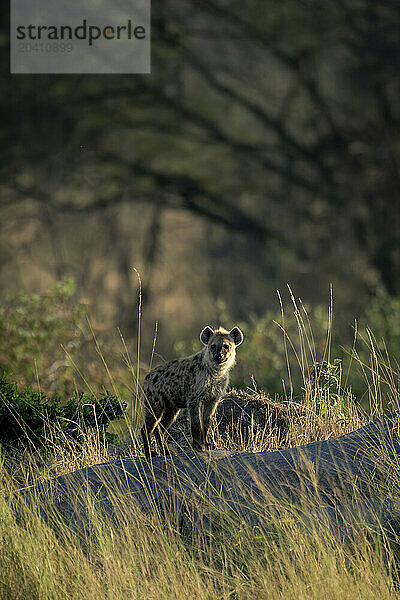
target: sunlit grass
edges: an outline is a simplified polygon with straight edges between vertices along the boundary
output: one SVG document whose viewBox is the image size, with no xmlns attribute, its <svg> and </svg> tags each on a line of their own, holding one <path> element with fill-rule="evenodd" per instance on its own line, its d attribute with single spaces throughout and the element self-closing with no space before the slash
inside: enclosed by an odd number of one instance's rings
<svg viewBox="0 0 400 600">
<path fill-rule="evenodd" d="M 155 511 L 145 514 L 117 493 L 109 492 L 119 520 L 116 524 L 102 514 L 89 496 L 85 507 L 88 531 L 71 528 L 71 521 L 66 522 L 51 508 L 44 507 L 44 515 L 48 510 L 47 521 L 35 502 L 20 509 L 17 519 L 8 502 L 11 488 L 3 478 L 0 494 L 0 570 L 0 598 L 138 599 L 203 598 L 217 599 L 290 598 L 318 599 L 323 598 L 388 598 L 399 597 L 396 586 L 397 572 L 393 553 L 382 531 L 370 536 L 360 516 L 356 534 L 339 541 L 326 525 L 321 507 L 317 507 L 322 516 L 318 522 L 310 516 L 312 503 L 296 506 L 277 502 L 274 511 L 262 510 L 262 504 L 257 507 L 258 525 L 251 525 L 236 514 L 217 502 L 208 504 L 203 526 L 192 529 L 189 537 L 178 529 L 172 518 L 164 517 Z"/>
<path fill-rule="evenodd" d="M 330 526 L 329 517 L 317 492 L 314 498 L 300 498 L 296 505 L 273 498 L 267 493 L 254 506 L 255 519 L 244 518 L 213 489 L 213 495 L 199 503 L 197 518 L 183 526 L 174 514 L 164 515 L 155 507 L 144 512 L 120 491 L 108 487 L 107 492 L 111 505 L 105 514 L 88 489 L 81 508 L 85 523 L 64 513 L 34 494 L 35 484 L 122 456 L 134 458 L 142 456 L 137 434 L 141 419 L 139 374 L 141 367 L 139 350 L 136 365 L 131 359 L 122 335 L 122 355 L 131 376 L 132 405 L 123 422 L 123 435 L 111 443 L 100 430 L 82 431 L 73 438 L 49 429 L 45 450 L 35 449 L 31 443 L 4 452 L 0 483 L 0 599 L 111 599 L 120 600 L 207 599 L 213 600 L 294 599 L 386 599 L 399 597 L 396 540 L 389 540 L 377 522 L 373 529 L 356 510 L 348 535 L 340 536 Z M 211 432 L 212 444 L 216 449 L 237 452 L 271 451 L 341 435 L 359 428 L 381 411 L 385 401 L 382 385 L 390 389 L 391 408 L 398 408 L 397 376 L 388 357 L 375 349 L 373 334 L 365 341 L 370 347 L 370 362 L 362 362 L 354 348 L 353 362 L 363 369 L 370 396 L 370 411 L 361 410 L 347 385 L 347 376 L 340 368 L 334 370 L 335 386 L 326 385 L 319 371 L 313 376 L 313 366 L 331 361 L 332 325 L 332 306 L 329 313 L 326 343 L 319 355 L 306 309 L 293 298 L 298 331 L 296 340 L 287 335 L 283 311 L 280 324 L 288 362 L 285 401 L 292 417 L 284 441 L 273 427 L 255 428 L 245 440 L 237 434 L 221 436 L 215 426 Z M 377 496 L 399 498 L 400 464 L 393 460 Z M 295 360 L 303 379 L 301 390 L 295 390 L 291 377 Z M 104 369 L 109 373 L 106 357 L 93 331 L 97 351 Z M 110 387 L 118 394 L 118 381 L 110 374 Z M 155 334 L 149 363 L 153 360 L 156 342 Z"/>
</svg>

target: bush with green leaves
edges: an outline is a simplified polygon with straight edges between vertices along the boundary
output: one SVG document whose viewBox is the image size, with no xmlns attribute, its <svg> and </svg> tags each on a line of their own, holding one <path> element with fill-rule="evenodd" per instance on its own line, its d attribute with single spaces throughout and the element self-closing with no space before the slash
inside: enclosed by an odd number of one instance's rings
<svg viewBox="0 0 400 600">
<path fill-rule="evenodd" d="M 39 376 L 42 389 L 49 390 L 72 391 L 72 385 L 64 385 L 64 380 L 71 379 L 72 366 L 66 355 L 66 351 L 72 357 L 84 343 L 84 332 L 85 326 L 84 317 L 86 310 L 84 304 L 73 300 L 75 289 L 75 281 L 70 278 L 65 278 L 55 284 L 49 292 L 38 294 L 21 294 L 14 300 L 0 306 L 0 370 L 11 374 L 25 387 L 31 385 Z"/>
<path fill-rule="evenodd" d="M 118 381 L 118 396 L 128 400 L 131 396 L 131 372 L 121 360 L 121 354 L 111 333 L 103 331 L 101 339 L 97 337 L 96 326 L 90 319 L 88 300 L 79 298 L 75 291 L 75 281 L 71 278 L 65 278 L 55 283 L 49 291 L 38 294 L 20 294 L 13 300 L 0 306 L 0 371 L 9 374 L 23 388 L 31 387 L 43 391 L 50 396 L 58 393 L 64 396 L 72 395 L 75 389 L 100 389 L 111 388 L 116 392 L 115 381 Z M 100 354 L 106 345 L 106 357 Z"/>
<path fill-rule="evenodd" d="M 320 414 L 328 412 L 346 413 L 348 404 L 357 401 L 363 409 L 381 412 L 385 408 L 394 409 L 400 404 L 400 298 L 389 296 L 383 292 L 379 292 L 364 315 L 359 319 L 356 327 L 352 328 L 352 323 L 348 323 L 347 332 L 340 340 L 336 339 L 332 308 L 321 306 L 307 307 L 292 297 L 292 305 L 285 306 L 284 310 L 270 311 L 261 316 L 250 315 L 248 321 L 238 323 L 245 336 L 244 344 L 239 347 L 237 364 L 231 375 L 231 386 L 242 388 L 248 386 L 260 389 L 267 393 L 277 393 L 302 401 L 306 396 L 313 399 L 316 411 Z M 198 337 L 189 344 L 179 343 L 174 346 L 179 357 L 199 350 Z M 218 321 L 229 327 L 235 323 L 224 305 L 220 304 L 220 315 Z M 378 407 L 376 390 L 382 389 Z"/>
<path fill-rule="evenodd" d="M 306 307 L 302 307 L 301 311 L 288 307 L 283 314 L 279 311 L 267 311 L 263 316 L 250 315 L 247 322 L 235 323 L 227 311 L 225 305 L 221 303 L 219 322 L 228 327 L 238 324 L 244 333 L 244 342 L 238 350 L 236 366 L 231 375 L 232 386 L 241 388 L 254 385 L 269 393 L 282 393 L 284 389 L 291 396 L 291 390 L 299 396 L 305 380 L 309 378 L 314 363 L 323 359 L 329 325 L 328 311 L 320 306 L 310 309 L 308 315 Z M 200 349 L 198 337 L 189 344 L 179 343 L 175 345 L 175 352 L 181 357 L 192 352 L 196 352 Z"/>
<path fill-rule="evenodd" d="M 400 403 L 400 297 L 391 296 L 380 290 L 368 307 L 364 316 L 360 319 L 355 327 L 356 339 L 352 346 L 345 349 L 344 364 L 344 370 L 349 372 L 349 381 L 354 392 L 363 404 L 379 411 L 386 408 L 390 410 L 397 409 Z M 379 387 L 380 391 L 378 397 L 376 391 Z"/>
<path fill-rule="evenodd" d="M 5 445 L 19 441 L 30 442 L 36 445 L 45 445 L 50 432 L 53 434 L 58 432 L 75 436 L 88 429 L 98 428 L 104 430 L 110 422 L 123 416 L 126 405 L 107 391 L 99 396 L 84 394 L 79 395 L 75 394 L 65 402 L 58 396 L 49 399 L 45 394 L 28 389 L 23 392 L 19 391 L 16 382 L 9 381 L 3 374 L 0 378 L 0 442 Z"/>
<path fill-rule="evenodd" d="M 335 358 L 331 360 L 324 360 L 315 362 L 312 368 L 310 376 L 306 383 L 307 391 L 309 396 L 314 399 L 314 404 L 316 413 L 322 416 L 329 414 L 344 415 L 350 412 L 350 403 L 354 403 L 354 397 L 350 389 L 343 385 L 343 359 Z"/>
</svg>

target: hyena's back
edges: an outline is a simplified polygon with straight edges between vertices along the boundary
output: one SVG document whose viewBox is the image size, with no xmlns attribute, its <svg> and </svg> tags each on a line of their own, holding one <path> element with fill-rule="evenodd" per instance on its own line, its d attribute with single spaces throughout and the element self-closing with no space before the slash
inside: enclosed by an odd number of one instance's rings
<svg viewBox="0 0 400 600">
<path fill-rule="evenodd" d="M 162 365 L 155 367 L 145 378 L 142 386 L 145 403 L 151 405 L 153 409 L 157 408 L 157 413 L 161 410 L 171 406 L 181 409 L 186 407 L 187 397 L 191 390 L 196 386 L 201 366 L 200 360 L 195 356 L 174 360 Z M 153 406 L 156 402 L 157 407 Z"/>
</svg>

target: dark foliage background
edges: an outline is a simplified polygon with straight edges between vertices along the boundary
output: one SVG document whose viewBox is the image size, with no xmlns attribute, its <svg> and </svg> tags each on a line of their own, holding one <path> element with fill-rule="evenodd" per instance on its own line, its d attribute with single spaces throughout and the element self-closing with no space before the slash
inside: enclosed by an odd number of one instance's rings
<svg viewBox="0 0 400 600">
<path fill-rule="evenodd" d="M 351 344 L 354 318 L 364 320 L 373 313 L 379 326 L 397 343 L 396 323 L 400 290 L 400 217 L 399 202 L 400 148 L 400 4 L 394 0 L 289 0 L 282 2 L 271 0 L 162 0 L 152 5 L 152 74 L 148 76 L 10 76 L 9 72 L 9 14 L 2 9 L 0 99 L 0 297 L 6 305 L 19 293 L 45 292 L 66 275 L 76 281 L 76 297 L 89 303 L 97 327 L 109 340 L 109 347 L 114 349 L 118 326 L 132 349 L 137 331 L 137 268 L 143 279 L 143 358 L 148 362 L 155 320 L 158 324 L 157 351 L 170 358 L 174 341 L 192 339 L 205 323 L 215 324 L 225 316 L 229 326 L 238 321 L 254 333 L 262 324 L 264 333 L 273 327 L 272 316 L 280 311 L 275 289 L 282 290 L 284 307 L 291 302 L 286 281 L 312 311 L 329 300 L 329 283 L 333 284 L 335 303 L 335 331 L 343 344 Z M 263 373 L 274 367 L 264 351 Z"/>
</svg>

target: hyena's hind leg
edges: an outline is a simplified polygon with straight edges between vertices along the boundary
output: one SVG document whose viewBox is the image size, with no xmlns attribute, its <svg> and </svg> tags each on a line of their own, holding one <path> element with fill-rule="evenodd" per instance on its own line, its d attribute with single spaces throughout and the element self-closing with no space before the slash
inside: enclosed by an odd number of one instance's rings
<svg viewBox="0 0 400 600">
<path fill-rule="evenodd" d="M 142 427 L 141 432 L 143 443 L 145 456 L 149 457 L 152 455 L 156 455 L 156 453 L 151 451 L 151 437 L 154 431 L 162 418 L 164 413 L 164 409 L 162 409 L 160 414 L 155 413 L 151 406 L 146 410 L 144 425 Z M 158 432 L 157 429 L 156 436 Z"/>
<path fill-rule="evenodd" d="M 167 442 L 168 435 L 168 431 L 169 427 L 173 424 L 178 416 L 181 409 L 173 407 L 167 407 L 155 431 L 155 434 L 160 451 L 167 455 L 170 453 Z"/>
</svg>

